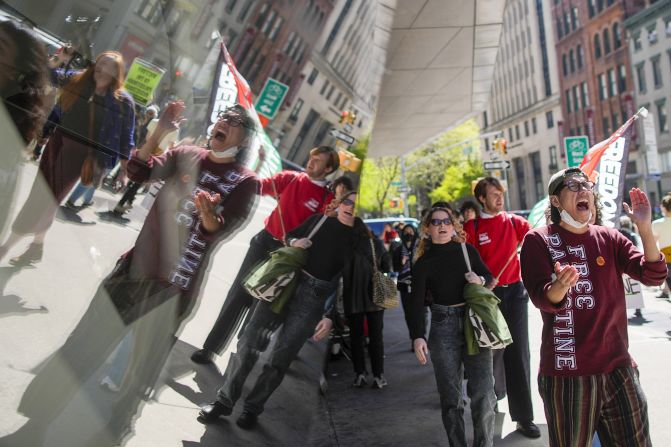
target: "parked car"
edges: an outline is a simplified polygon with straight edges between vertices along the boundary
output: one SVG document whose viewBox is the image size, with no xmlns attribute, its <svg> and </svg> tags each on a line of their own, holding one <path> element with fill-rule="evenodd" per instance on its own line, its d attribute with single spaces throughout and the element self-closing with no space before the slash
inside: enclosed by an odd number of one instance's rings
<svg viewBox="0 0 671 447">
<path fill-rule="evenodd" d="M 530 214 L 531 210 L 513 210 L 509 212 L 520 216 L 526 219 L 528 219 L 528 217 Z"/>
<path fill-rule="evenodd" d="M 416 218 L 400 217 L 385 217 L 387 218 L 382 218 L 364 219 L 364 223 L 368 226 L 375 235 L 379 237 L 383 231 L 384 225 L 389 224 L 393 225 L 396 223 L 401 222 L 405 224 L 413 224 L 416 228 L 419 226 L 419 222 Z"/>
</svg>

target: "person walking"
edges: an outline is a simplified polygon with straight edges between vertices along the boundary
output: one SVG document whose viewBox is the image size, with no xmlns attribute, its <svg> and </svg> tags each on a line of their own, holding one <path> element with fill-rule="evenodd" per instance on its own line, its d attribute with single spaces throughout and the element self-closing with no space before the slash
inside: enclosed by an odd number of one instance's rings
<svg viewBox="0 0 671 447">
<path fill-rule="evenodd" d="M 409 316 L 410 297 L 412 289 L 412 270 L 416 256 L 416 251 L 419 244 L 419 239 L 417 231 L 413 225 L 407 223 L 404 227 L 401 233 L 401 244 L 392 252 L 392 263 L 394 271 L 398 273 L 397 280 L 397 287 L 399 291 L 406 324 L 410 333 L 410 314 Z M 414 352 L 414 346 L 412 343 L 412 338 L 410 335 L 411 345 L 411 351 Z M 426 311 L 428 314 L 428 307 Z"/>
<path fill-rule="evenodd" d="M 244 384 L 260 355 L 268 346 L 272 335 L 276 333 L 275 343 L 263 365 L 262 371 L 245 399 L 243 411 L 236 422 L 239 427 L 248 430 L 254 427 L 267 401 L 282 381 L 291 364 L 310 335 L 316 342 L 328 335 L 332 327 L 331 314 L 324 316 L 324 304 L 336 288 L 338 278 L 342 273 L 346 260 L 353 254 L 351 250 L 356 193 L 349 193 L 340 203 L 337 217 L 314 215 L 288 234 L 288 245 L 308 250 L 307 260 L 300 274 L 300 279 L 292 296 L 279 314 L 273 312 L 271 303 L 260 300 L 238 342 L 236 352 L 232 353 L 223 377 L 223 384 L 217 394 L 217 399 L 200 410 L 198 420 L 205 424 L 215 422 L 221 416 L 229 416 L 242 393 Z M 323 218 L 323 222 L 311 239 L 305 238 Z"/>
<path fill-rule="evenodd" d="M 212 363 L 215 353 L 220 353 L 243 322 L 248 309 L 253 305 L 255 300 L 242 288 L 242 282 L 253 266 L 269 256 L 271 252 L 283 246 L 286 234 L 300 225 L 309 217 L 315 214 L 323 214 L 327 205 L 333 198 L 333 194 L 328 190 L 326 176 L 336 170 L 340 164 L 337 152 L 329 146 L 321 146 L 311 150 L 305 172 L 283 171 L 270 178 L 262 179 L 260 193 L 264 195 L 270 195 L 278 200 L 277 206 L 266 220 L 264 228 L 251 239 L 249 249 L 227 295 L 219 315 L 200 350 L 195 351 L 191 357 L 192 361 L 202 364 Z"/>
<path fill-rule="evenodd" d="M 512 420 L 517 422 L 517 431 L 529 438 L 540 438 L 540 431 L 534 422 L 533 409 L 531 397 L 529 337 L 528 332 L 528 303 L 529 299 L 522 282 L 517 248 L 530 228 L 528 221 L 519 216 L 504 212 L 504 188 L 496 178 L 486 177 L 476 184 L 474 194 L 483 209 L 480 216 L 465 223 L 464 230 L 467 234 L 467 240 L 475 246 L 494 278 L 488 285 L 500 300 L 499 306 L 512 335 L 513 343 L 494 353 L 494 370 L 497 399 L 502 399 L 507 393 L 509 410 Z"/>
<path fill-rule="evenodd" d="M 93 185 L 101 180 L 103 171 L 114 166 L 118 158 L 127 159 L 134 144 L 134 107 L 132 98 L 123 88 L 125 73 L 123 56 L 115 51 L 105 51 L 99 55 L 91 66 L 83 71 L 65 71 L 56 68 L 52 69 L 52 77 L 63 88 L 56 106 L 60 121 L 50 137 L 46 148 L 40 160 L 39 171 L 27 200 L 14 221 L 11 234 L 0 248 L 0 258 L 4 256 L 14 245 L 26 235 L 33 234 L 34 238 L 26 251 L 10 260 L 12 265 L 28 265 L 42 260 L 45 236 L 55 217 L 59 205 L 82 175 L 83 166 L 90 167 Z M 55 67 L 65 58 L 73 57 L 62 50 L 50 64 Z"/>
<path fill-rule="evenodd" d="M 662 284 L 667 276 L 667 268 L 656 244 L 651 225 L 651 206 L 645 193 L 637 188 L 630 190 L 631 206 L 624 204 L 626 214 L 638 228 L 643 245 L 643 253 L 617 230 L 590 223 L 594 184 L 579 168 L 570 168 L 558 172 L 552 176 L 548 185 L 550 224 L 533 230 L 525 238 L 521 252 L 522 277 L 533 303 L 541 312 L 543 323 L 538 385 L 548 423 L 549 443 L 550 447 L 591 446 L 595 430 L 602 445 L 650 446 L 650 440 L 647 404 L 640 382 L 638 367 L 628 351 L 627 317 L 622 274 L 626 274 L 648 286 Z"/>
<path fill-rule="evenodd" d="M 652 226 L 658 245 L 665 257 L 667 265 L 667 269 L 671 272 L 671 194 L 667 194 L 662 200 L 661 204 L 662 218 L 653 221 Z M 666 280 L 666 289 L 671 290 L 671 273 L 670 273 Z M 663 290 L 660 294 L 657 295 L 657 298 L 669 298 L 669 295 L 667 291 Z"/>
<path fill-rule="evenodd" d="M 388 384 L 384 376 L 384 347 L 383 334 L 384 310 L 373 303 L 373 274 L 375 269 L 385 273 L 391 271 L 391 262 L 390 257 L 381 240 L 373 236 L 367 226 L 360 218 L 356 217 L 354 221 L 353 232 L 353 252 L 347 263 L 343 276 L 343 306 L 350 330 L 350 339 L 353 365 L 355 374 L 354 387 L 362 387 L 368 383 L 366 377 L 364 322 L 367 321 L 369 342 L 368 347 L 373 377 L 371 387 L 380 389 Z M 349 205 L 348 199 L 344 199 L 341 204 Z"/>
<path fill-rule="evenodd" d="M 442 418 L 450 446 L 466 446 L 462 386 L 463 378 L 467 377 L 467 392 L 471 401 L 470 405 L 474 429 L 474 447 L 493 446 L 495 416 L 494 407 L 496 402 L 492 364 L 492 350 L 481 347 L 476 355 L 468 355 L 464 331 L 465 312 L 464 287 L 467 283 L 483 285 L 492 280 L 492 276 L 477 252 L 470 244 L 465 244 L 473 271 L 469 271 L 460 245 L 465 241 L 463 232 L 452 212 L 446 208 L 439 207 L 430 210 L 421 223 L 428 238 L 421 241 L 418 249 L 417 258 L 412 271 L 412 289 L 409 308 L 411 325 L 410 329 L 416 355 L 420 364 L 425 366 L 429 352 L 432 361 L 440 398 Z M 425 326 L 424 307 L 427 290 L 431 294 L 433 301 L 431 305 L 431 326 L 428 344 L 425 338 Z"/>
<path fill-rule="evenodd" d="M 27 388 L 18 408 L 30 420 L 17 432 L 0 440 L 1 445 L 42 445 L 50 424 L 67 406 L 77 392 L 92 393 L 85 385 L 128 334 L 132 333 L 131 352 L 133 369 L 125 377 L 122 389 L 107 401 L 91 397 L 92 404 L 112 407 L 106 426 L 88 445 L 117 445 L 127 431 L 141 399 L 148 396 L 176 340 L 176 333 L 195 305 L 214 249 L 218 242 L 236 233 L 251 214 L 259 184 L 254 173 L 243 166 L 248 150 L 248 141 L 254 131 L 254 121 L 241 105 L 226 109 L 215 124 L 207 147 L 181 146 L 159 157 L 149 155 L 162 136 L 176 127 L 184 108 L 183 102 L 174 102 L 167 107 L 156 129 L 128 163 L 128 173 L 132 180 L 164 179 L 165 184 L 158 194 L 133 247 L 120 258 L 111 274 L 102 282 L 82 319 L 63 345 L 46 363 Z"/>
</svg>

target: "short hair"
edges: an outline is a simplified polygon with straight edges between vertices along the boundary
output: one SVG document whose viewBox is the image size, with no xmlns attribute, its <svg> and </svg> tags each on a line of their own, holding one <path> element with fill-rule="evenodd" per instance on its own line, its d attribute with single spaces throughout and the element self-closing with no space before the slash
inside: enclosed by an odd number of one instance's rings
<svg viewBox="0 0 671 447">
<path fill-rule="evenodd" d="M 336 188 L 340 185 L 344 186 L 346 191 L 350 191 L 354 190 L 354 186 L 352 180 L 348 177 L 343 175 L 335 179 L 332 184 L 332 188 L 334 192 Z"/>
<path fill-rule="evenodd" d="M 463 215 L 465 211 L 469 210 L 473 210 L 478 217 L 480 213 L 479 208 L 477 204 L 471 200 L 467 200 L 465 201 L 464 201 L 459 209 L 459 213 Z"/>
<path fill-rule="evenodd" d="M 450 210 L 451 211 L 453 210 L 451 205 L 446 201 L 436 201 L 438 202 L 434 202 L 431 206 L 431 209 L 436 208 L 446 208 Z"/>
<path fill-rule="evenodd" d="M 329 146 L 319 146 L 312 149 L 309 154 L 310 156 L 322 154 L 328 154 L 328 160 L 326 166 L 332 168 L 331 172 L 335 171 L 339 168 L 340 162 L 340 158 L 338 153 L 333 147 Z"/>
<path fill-rule="evenodd" d="M 491 186 L 501 192 L 505 192 L 505 189 L 498 179 L 494 177 L 486 177 L 478 181 L 474 189 L 474 195 L 477 201 L 484 207 L 484 203 L 480 200 L 480 197 L 486 197 L 487 187 Z"/>
<path fill-rule="evenodd" d="M 669 212 L 671 212 L 671 193 L 668 194 L 662 198 L 661 205 Z"/>
</svg>

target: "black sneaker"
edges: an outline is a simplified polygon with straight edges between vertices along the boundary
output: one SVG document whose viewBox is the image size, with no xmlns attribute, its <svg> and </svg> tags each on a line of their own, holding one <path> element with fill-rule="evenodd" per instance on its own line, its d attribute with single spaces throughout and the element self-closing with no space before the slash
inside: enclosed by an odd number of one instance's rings
<svg viewBox="0 0 671 447">
<path fill-rule="evenodd" d="M 246 410 L 245 409 L 235 423 L 241 428 L 245 430 L 249 430 L 253 428 L 257 423 L 258 417 L 259 416 Z"/>
<path fill-rule="evenodd" d="M 523 421 L 521 422 L 517 422 L 517 426 L 516 429 L 519 433 L 528 438 L 535 439 L 540 437 L 541 435 L 540 431 L 536 424 L 533 423 L 533 421 Z"/>
<path fill-rule="evenodd" d="M 42 260 L 43 254 L 43 244 L 31 243 L 28 248 L 24 253 L 9 260 L 9 264 L 16 266 L 26 266 Z"/>
<path fill-rule="evenodd" d="M 231 414 L 232 410 L 231 408 L 226 406 L 219 401 L 215 401 L 201 408 L 197 418 L 199 422 L 204 423 L 208 423 L 216 421 L 220 416 L 227 416 Z"/>
<path fill-rule="evenodd" d="M 214 356 L 213 352 L 206 349 L 201 349 L 194 352 L 191 357 L 192 361 L 199 364 L 209 364 L 213 363 Z"/>
</svg>

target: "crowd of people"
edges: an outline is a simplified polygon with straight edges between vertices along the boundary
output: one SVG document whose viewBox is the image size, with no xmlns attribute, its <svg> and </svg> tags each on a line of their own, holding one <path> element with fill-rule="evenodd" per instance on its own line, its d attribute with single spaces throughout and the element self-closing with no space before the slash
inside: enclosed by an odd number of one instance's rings
<svg viewBox="0 0 671 447">
<path fill-rule="evenodd" d="M 112 413 L 103 432 L 89 445 L 115 445 L 125 434 L 141 400 L 151 392 L 173 346 L 180 327 L 192 312 L 208 273 L 214 248 L 235 236 L 251 218 L 259 195 L 272 196 L 278 203 L 254 238 L 202 348 L 192 353 L 193 363 L 211 364 L 237 336 L 237 349 L 231 355 L 216 395 L 197 415 L 202 423 L 212 423 L 232 412 L 250 372 L 264 351 L 272 346 L 245 401 L 236 425 L 251 430 L 307 339 L 326 339 L 342 318 L 349 329 L 354 387 L 389 387 L 384 374 L 384 309 L 376 299 L 375 275 L 394 271 L 413 353 L 422 366 L 432 361 L 443 423 L 450 445 L 466 445 L 462 383 L 466 379 L 476 446 L 493 445 L 496 402 L 507 396 L 510 415 L 520 433 L 529 438 L 541 437 L 533 414 L 528 317 L 529 298 L 544 317 L 539 381 L 551 446 L 589 445 L 595 432 L 606 445 L 649 445 L 647 406 L 635 363 L 629 354 L 622 273 L 649 285 L 671 284 L 662 251 L 671 257 L 671 195 L 661 202 L 665 217 L 654 222 L 646 194 L 634 187 L 624 212 L 640 236 L 639 247 L 623 234 L 600 225 L 598 200 L 592 182 L 578 168 L 556 172 L 548 186 L 547 225 L 532 230 L 527 220 L 505 211 L 503 185 L 492 176 L 480 180 L 473 190 L 476 202 L 466 201 L 457 210 L 444 201 L 433 204 L 424 214 L 419 225 L 386 226 L 381 235 L 375 235 L 356 214 L 357 192 L 349 176 L 334 178 L 339 168 L 339 152 L 327 145 L 313 148 L 303 172 L 285 170 L 263 180 L 247 167 L 257 123 L 248 110 L 237 104 L 222 111 L 203 145 L 178 138 L 186 107 L 180 100 L 139 110 L 123 87 L 125 64 L 121 53 L 106 50 L 81 71 L 67 68 L 74 52 L 63 50 L 50 60 L 33 33 L 10 21 L 0 23 L 0 38 L 15 55 L 16 76 L 0 76 L 0 88 L 7 113 L 23 145 L 34 139 L 45 142 L 32 188 L 0 250 L 0 260 L 8 255 L 22 237 L 33 236 L 27 251 L 8 259 L 15 266 L 35 264 L 42 260 L 46 235 L 62 202 L 74 212 L 93 204 L 94 191 L 111 171 L 130 180 L 113 213 L 123 215 L 131 206 L 143 184 L 162 183 L 135 242 L 99 286 L 81 320 L 60 349 L 47 360 L 24 392 L 18 409 L 29 421 L 16 432 L 0 440 L 3 445 L 42 445 L 50 424 L 105 363 L 113 365 L 102 383 L 109 388 Z M 271 302 L 254 299 L 243 283 L 260 263 L 281 247 L 293 247 L 306 253 L 289 300 L 279 311 Z M 513 339 L 496 349 L 474 340 L 473 318 L 490 322 L 490 331 Z M 18 164 L 19 153 L 3 157 L 3 169 L 10 171 Z M 13 198 L 12 190 L 2 192 L 3 219 Z"/>
</svg>

